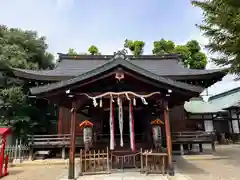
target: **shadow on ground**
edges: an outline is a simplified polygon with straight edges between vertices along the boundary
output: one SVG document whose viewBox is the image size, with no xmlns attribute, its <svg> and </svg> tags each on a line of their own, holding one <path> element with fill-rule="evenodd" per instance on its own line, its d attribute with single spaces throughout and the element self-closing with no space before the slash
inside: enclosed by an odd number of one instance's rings
<svg viewBox="0 0 240 180">
<path fill-rule="evenodd" d="M 181 173 L 186 174 L 207 174 L 207 172 L 205 170 L 198 167 L 194 165 L 187 160 L 185 159 L 181 156 L 174 156 L 174 160 L 177 168 Z"/>
<path fill-rule="evenodd" d="M 228 179 L 235 180 L 240 179 L 240 172 L 239 174 L 240 166 L 240 146 L 238 145 L 229 145 L 225 146 L 221 145 L 217 145 L 219 146 L 216 146 L 216 152 L 212 152 L 210 148 L 206 147 L 204 149 L 204 153 L 191 153 L 183 156 L 179 155 L 178 156 L 174 156 L 175 163 L 178 171 L 186 175 L 195 180 L 209 179 Z"/>
</svg>

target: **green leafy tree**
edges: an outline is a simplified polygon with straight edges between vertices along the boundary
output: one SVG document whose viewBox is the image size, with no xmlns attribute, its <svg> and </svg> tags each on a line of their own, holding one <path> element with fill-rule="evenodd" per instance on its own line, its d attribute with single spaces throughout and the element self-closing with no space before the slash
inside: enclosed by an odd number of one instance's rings
<svg viewBox="0 0 240 180">
<path fill-rule="evenodd" d="M 182 60 L 185 66 L 188 67 L 189 67 L 189 61 L 191 61 L 191 53 L 188 47 L 184 45 L 177 45 L 173 51 L 170 53 L 173 53 L 180 54 L 182 58 Z"/>
<path fill-rule="evenodd" d="M 188 41 L 186 45 L 186 46 L 189 50 L 191 54 L 193 54 L 197 53 L 201 51 L 201 48 L 199 44 L 196 40 L 190 40 L 192 41 Z"/>
<path fill-rule="evenodd" d="M 203 11 L 203 23 L 198 26 L 205 36 L 209 38 L 209 43 L 206 47 L 213 53 L 218 53 L 217 57 L 212 59 L 217 65 L 224 66 L 228 66 L 231 73 L 235 73 L 239 75 L 240 73 L 240 0 L 211 0 L 203 1 L 193 0 L 192 3 L 195 6 L 201 8 Z"/>
<path fill-rule="evenodd" d="M 19 80 L 13 76 L 9 76 L 12 70 L 10 67 L 18 68 L 31 69 L 50 69 L 54 67 L 53 56 L 47 50 L 48 46 L 45 42 L 45 37 L 39 37 L 35 31 L 26 31 L 16 28 L 9 28 L 2 25 L 0 28 L 0 72 L 1 76 L 0 95 L 0 124 L 5 125 L 9 125 L 13 127 L 15 135 L 19 136 L 23 133 L 29 133 L 32 128 L 36 123 L 31 117 L 32 112 L 37 112 L 32 109 L 38 109 L 29 99 L 27 96 L 28 94 L 28 83 L 24 81 Z"/>
<path fill-rule="evenodd" d="M 72 48 L 69 49 L 67 54 L 71 56 L 77 56 L 79 54 Z"/>
<path fill-rule="evenodd" d="M 88 50 L 88 52 L 92 55 L 100 55 L 99 49 L 94 45 L 91 45 Z"/>
<path fill-rule="evenodd" d="M 25 93 L 23 91 L 21 87 L 10 87 L 12 88 L 1 89 L 0 92 L 1 101 L 0 108 L 0 121 L 1 125 L 6 126 L 11 126 L 13 129 L 14 133 L 16 137 L 20 137 L 21 135 L 22 139 L 26 134 L 26 132 L 30 132 L 34 126 L 36 126 L 38 123 L 31 120 L 28 113 L 29 109 L 33 108 L 30 103 L 29 105 L 27 102 L 27 97 Z"/>
<path fill-rule="evenodd" d="M 154 55 L 162 55 L 172 53 L 180 54 L 182 57 L 183 64 L 187 67 L 193 69 L 203 69 L 206 67 L 207 63 L 207 59 L 206 55 L 202 52 L 201 53 L 201 48 L 198 42 L 195 40 L 188 41 L 185 45 L 175 45 L 175 43 L 174 42 L 169 40 L 161 39 L 161 40 L 153 42 L 153 49 L 152 51 Z"/>
<path fill-rule="evenodd" d="M 130 50 L 132 54 L 136 57 L 142 55 L 144 51 L 144 49 L 145 43 L 143 41 L 137 40 L 133 41 L 135 40 L 130 40 L 126 39 L 124 45 L 124 47 Z"/>
<path fill-rule="evenodd" d="M 41 69 L 52 68 L 54 67 L 53 60 L 53 55 L 47 52 L 47 48 L 48 48 L 47 44 L 45 42 L 45 37 L 39 37 L 35 31 L 26 31 L 16 28 L 8 28 L 5 26 L 1 25 L 0 28 L 0 65 L 10 66 L 13 67 L 17 68 L 34 69 Z"/>
<path fill-rule="evenodd" d="M 161 41 L 154 41 L 153 43 L 154 47 L 152 51 L 153 54 L 157 55 L 161 55 L 171 53 L 174 51 L 175 46 L 174 42 L 173 42 L 169 40 L 167 41 L 163 39 L 159 40 Z"/>
</svg>

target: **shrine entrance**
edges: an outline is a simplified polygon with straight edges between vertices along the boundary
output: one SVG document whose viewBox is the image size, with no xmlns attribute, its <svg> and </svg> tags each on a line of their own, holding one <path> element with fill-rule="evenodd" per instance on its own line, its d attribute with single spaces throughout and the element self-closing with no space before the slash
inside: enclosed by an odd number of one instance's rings
<svg viewBox="0 0 240 180">
<path fill-rule="evenodd" d="M 117 105 L 115 106 L 114 115 L 115 122 L 114 125 L 115 145 L 114 151 L 120 151 L 131 152 L 130 141 L 130 137 L 129 116 L 129 111 L 127 106 L 124 106 L 123 115 L 123 131 L 122 129 L 123 137 L 123 142 L 124 144 L 122 148 L 120 145 L 120 137 L 121 137 L 119 125 L 118 109 Z M 133 110 L 134 122 L 135 140 L 137 148 L 143 146 L 139 144 L 141 143 L 142 145 L 144 141 L 145 145 L 147 140 L 147 135 L 151 133 L 151 130 L 146 127 L 146 124 L 149 123 L 149 118 L 148 120 L 145 114 L 146 114 L 146 109 L 137 110 L 135 107 Z M 105 142 L 106 146 L 110 147 L 109 146 L 110 138 L 110 132 L 109 115 L 109 111 L 105 111 L 104 114 L 102 121 L 102 133 L 101 137 L 102 137 L 99 141 L 99 143 Z"/>
<path fill-rule="evenodd" d="M 172 161 L 172 143 L 169 119 L 169 108 L 182 104 L 186 101 L 193 97 L 199 96 L 203 89 L 202 88 L 178 81 L 167 76 L 162 76 L 143 67 L 134 63 L 135 61 L 129 61 L 129 58 L 123 50 L 115 53 L 111 60 L 88 71 L 65 80 L 47 85 L 36 87 L 31 89 L 31 94 L 40 98 L 44 98 L 60 106 L 69 108 L 71 113 L 70 144 L 68 179 L 74 179 L 75 175 L 75 163 L 76 139 L 77 111 L 87 105 L 90 110 L 95 108 L 99 110 L 106 109 L 106 118 L 99 117 L 94 114 L 95 117 L 104 122 L 105 126 L 103 132 L 107 132 L 106 143 L 101 143 L 108 153 L 102 152 L 95 147 L 94 153 L 87 148 L 84 149 L 84 157 L 79 158 L 85 162 L 84 167 L 84 172 L 88 171 L 88 167 L 93 165 L 97 162 L 101 170 L 101 159 L 103 168 L 107 162 L 107 172 L 109 173 L 113 156 L 115 155 L 115 161 L 118 165 L 123 163 L 122 169 L 128 166 L 133 167 L 137 167 L 137 153 L 141 153 L 141 166 L 142 172 L 155 172 L 151 168 L 162 160 L 155 161 L 157 157 L 167 160 L 162 162 L 163 167 L 167 166 L 169 174 L 173 175 L 174 171 L 174 167 Z M 162 140 L 159 135 L 161 131 L 154 126 L 164 126 L 166 147 L 162 153 L 150 151 L 152 150 L 144 147 L 151 142 L 149 136 L 141 141 L 141 146 L 138 145 L 138 134 L 153 132 L 152 141 L 155 144 Z M 94 133 L 94 119 L 89 119 L 93 124 L 93 129 L 83 125 L 83 143 L 91 145 L 92 139 L 90 132 Z M 156 114 L 158 119 L 163 113 L 163 123 L 152 124 L 150 118 L 144 115 L 149 114 Z M 121 118 L 116 118 L 121 109 L 122 114 Z M 150 112 L 141 114 L 146 108 Z M 117 137 L 120 131 L 120 144 Z M 148 57 L 153 62 L 154 57 Z M 128 148 L 127 153 L 125 152 L 124 147 Z M 175 60 L 177 66 L 179 58 Z M 154 131 L 151 131 L 151 126 L 153 126 Z M 119 144 L 122 149 L 118 150 Z M 95 170 L 95 165 L 94 167 L 90 170 Z M 98 153 L 96 157 L 96 149 Z M 111 155 L 110 159 L 108 155 Z"/>
</svg>

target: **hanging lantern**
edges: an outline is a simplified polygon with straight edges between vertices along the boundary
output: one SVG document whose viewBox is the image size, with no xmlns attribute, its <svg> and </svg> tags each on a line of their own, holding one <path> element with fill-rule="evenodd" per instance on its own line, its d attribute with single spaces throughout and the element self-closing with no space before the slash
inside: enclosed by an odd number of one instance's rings
<svg viewBox="0 0 240 180">
<path fill-rule="evenodd" d="M 86 120 L 84 121 L 79 125 L 81 129 L 82 127 L 83 129 L 83 139 L 85 150 L 86 151 L 88 151 L 90 146 L 92 145 L 92 133 L 93 123 L 89 122 L 91 121 Z"/>
<path fill-rule="evenodd" d="M 159 125 L 159 126 L 164 124 L 164 122 L 159 119 L 154 119 L 156 120 L 151 121 L 151 125 Z"/>
<path fill-rule="evenodd" d="M 153 141 L 155 148 L 161 148 L 162 144 L 162 140 L 161 127 L 162 126 L 159 126 L 164 124 L 163 121 L 159 120 L 161 119 L 156 119 L 152 121 L 151 120 L 152 129 Z"/>
</svg>

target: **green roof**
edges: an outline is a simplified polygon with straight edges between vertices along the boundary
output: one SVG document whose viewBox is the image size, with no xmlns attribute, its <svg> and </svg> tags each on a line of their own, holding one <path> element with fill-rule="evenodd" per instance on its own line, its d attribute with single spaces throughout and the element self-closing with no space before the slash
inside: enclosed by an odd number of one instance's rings
<svg viewBox="0 0 240 180">
<path fill-rule="evenodd" d="M 192 98 L 189 102 L 185 102 L 184 107 L 187 112 L 195 114 L 202 114 L 213 113 L 217 113 L 223 111 L 219 106 L 215 106 L 215 105 L 208 103 L 210 102 L 206 102 L 200 97 L 198 98 Z"/>
<path fill-rule="evenodd" d="M 216 106 L 216 104 L 219 108 L 223 109 L 227 109 L 233 107 L 240 107 L 240 87 L 238 87 L 231 90 L 215 95 L 210 97 L 209 99 L 209 103 Z"/>
</svg>

